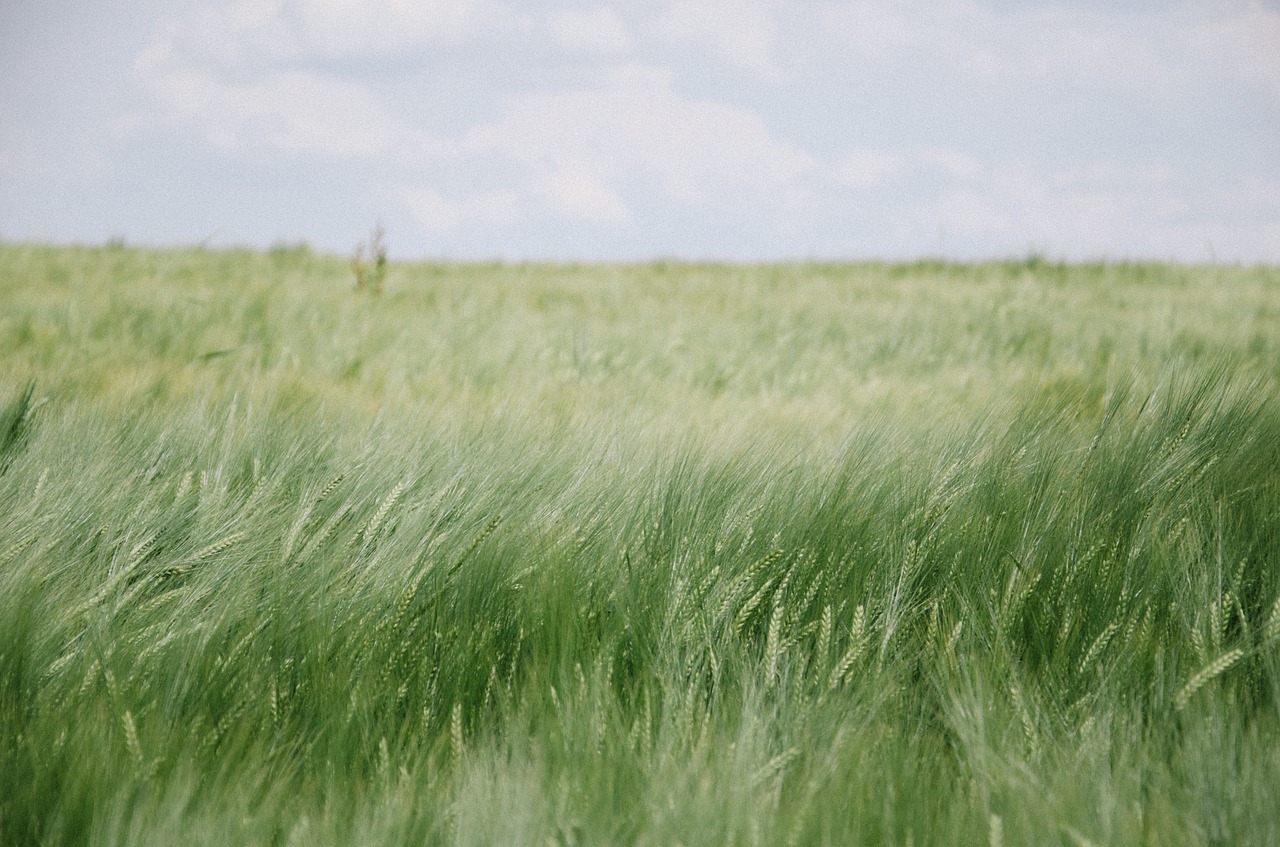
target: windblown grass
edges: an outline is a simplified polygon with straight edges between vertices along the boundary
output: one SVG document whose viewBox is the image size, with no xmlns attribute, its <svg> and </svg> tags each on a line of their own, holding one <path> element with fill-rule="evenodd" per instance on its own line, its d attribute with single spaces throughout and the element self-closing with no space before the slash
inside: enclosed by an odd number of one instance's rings
<svg viewBox="0 0 1280 847">
<path fill-rule="evenodd" d="M 303 254 L 163 253 L 12 246 L 0 248 L 0 338 L 12 376 L 0 401 L 0 645 L 0 842 L 7 844 L 975 844 L 1270 844 L 1280 835 L 1280 407 L 1280 279 L 1274 270 L 1033 264 L 881 266 L 391 267 L 383 299 L 354 298 L 340 259 Z"/>
</svg>

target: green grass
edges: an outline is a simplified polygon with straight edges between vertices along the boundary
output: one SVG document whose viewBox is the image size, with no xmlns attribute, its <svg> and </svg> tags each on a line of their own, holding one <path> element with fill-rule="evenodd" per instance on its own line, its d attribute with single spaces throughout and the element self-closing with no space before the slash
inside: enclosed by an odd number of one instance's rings
<svg viewBox="0 0 1280 847">
<path fill-rule="evenodd" d="M 299 250 L 249 253 L 0 245 L 0 844 L 31 844 L 1260 844 L 1280 843 L 1280 377 L 1280 270 L 1143 264 L 685 265 L 390 265 L 384 297 L 357 295 L 346 260 Z"/>
</svg>

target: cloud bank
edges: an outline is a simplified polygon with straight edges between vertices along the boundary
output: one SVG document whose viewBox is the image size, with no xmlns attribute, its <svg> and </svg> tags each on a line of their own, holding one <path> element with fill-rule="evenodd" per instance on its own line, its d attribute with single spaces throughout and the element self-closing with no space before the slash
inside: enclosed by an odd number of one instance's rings
<svg viewBox="0 0 1280 847">
<path fill-rule="evenodd" d="M 245 208 L 210 202 L 203 220 L 252 241 L 274 220 L 331 248 L 379 213 L 405 252 L 466 256 L 634 258 L 662 255 L 756 259 L 814 256 L 1010 255 L 1033 249 L 1066 257 L 1280 260 L 1280 12 L 1264 2 L 1224 0 L 1167 5 L 949 0 L 927 6 L 889 1 L 780 3 L 767 0 L 536 4 L 389 0 L 242 0 L 181 5 L 162 15 L 136 15 L 134 47 L 109 75 L 123 105 L 81 154 L 96 157 L 99 189 L 120 191 L 149 148 L 169 163 L 169 176 L 243 187 Z M 30 177 L 40 156 L 37 128 L 0 134 L 0 171 Z M 137 233 L 180 238 L 139 211 Z M 22 230 L 7 201 L 0 209 L 0 231 Z"/>
</svg>

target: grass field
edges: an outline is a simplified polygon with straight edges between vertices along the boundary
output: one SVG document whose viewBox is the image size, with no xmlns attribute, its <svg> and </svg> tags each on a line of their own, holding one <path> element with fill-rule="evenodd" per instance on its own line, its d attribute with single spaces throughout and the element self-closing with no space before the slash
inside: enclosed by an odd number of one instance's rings
<svg viewBox="0 0 1280 847">
<path fill-rule="evenodd" d="M 1061 265 L 1038 260 L 970 265 L 391 265 L 383 297 L 356 293 L 346 260 L 286 246 L 266 253 L 0 245 L 0 844 L 932 845 L 1278 844 L 1280 833 L 1280 269 L 1133 264 Z"/>
</svg>

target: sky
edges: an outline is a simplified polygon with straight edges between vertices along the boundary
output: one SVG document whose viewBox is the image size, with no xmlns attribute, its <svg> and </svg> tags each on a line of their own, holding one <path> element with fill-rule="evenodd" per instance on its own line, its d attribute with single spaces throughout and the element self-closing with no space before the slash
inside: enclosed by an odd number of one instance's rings
<svg viewBox="0 0 1280 847">
<path fill-rule="evenodd" d="M 734 260 L 1048 257 L 1280 263 L 1280 0 L 1196 0 L 1189 2 L 1069 0 L 843 0 L 628 0 L 614 3 L 495 0 L 44 0 L 0 0 L 0 240 L 264 247 L 305 240 L 318 249 L 348 253 L 381 219 L 392 258 L 634 260 L 658 258 Z"/>
</svg>

